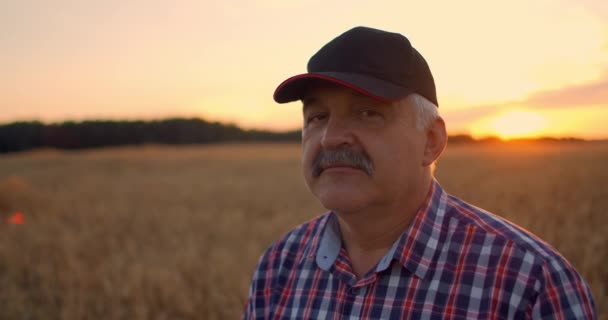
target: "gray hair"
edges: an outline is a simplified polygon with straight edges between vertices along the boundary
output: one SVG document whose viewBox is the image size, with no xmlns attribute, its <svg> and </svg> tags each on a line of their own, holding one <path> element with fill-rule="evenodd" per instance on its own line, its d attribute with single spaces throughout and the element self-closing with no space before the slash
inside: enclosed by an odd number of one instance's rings
<svg viewBox="0 0 608 320">
<path fill-rule="evenodd" d="M 417 130 L 422 131 L 429 129 L 433 122 L 441 117 L 438 111 L 438 107 L 434 104 L 424 97 L 416 93 L 412 93 L 405 98 L 398 101 L 393 104 L 397 107 L 413 106 L 415 108 L 416 118 L 416 126 Z M 431 175 L 435 176 L 434 175 L 436 168 L 436 161 L 432 161 L 434 162 L 430 165 Z"/>
<path fill-rule="evenodd" d="M 405 98 L 394 103 L 398 107 L 405 105 L 409 105 L 413 106 L 416 110 L 416 126 L 418 130 L 423 131 L 429 128 L 434 121 L 440 117 L 437 106 L 424 97 L 416 93 L 412 93 Z"/>
</svg>

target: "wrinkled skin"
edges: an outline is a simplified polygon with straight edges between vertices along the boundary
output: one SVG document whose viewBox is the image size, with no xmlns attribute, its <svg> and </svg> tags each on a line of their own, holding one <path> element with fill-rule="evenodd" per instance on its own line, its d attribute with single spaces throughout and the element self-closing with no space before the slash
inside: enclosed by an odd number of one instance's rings
<svg viewBox="0 0 608 320">
<path fill-rule="evenodd" d="M 430 183 L 430 165 L 440 154 L 445 142 L 438 152 L 429 148 L 429 144 L 437 144 L 426 130 L 418 130 L 416 126 L 416 112 L 408 105 L 397 107 L 387 103 L 383 103 L 345 87 L 327 84 L 313 87 L 303 99 L 303 109 L 304 125 L 302 135 L 302 157 L 303 173 L 307 184 L 311 191 L 326 208 L 342 213 L 403 207 L 403 204 L 419 193 L 419 189 Z M 347 162 L 338 162 L 323 170 L 316 177 L 313 166 L 314 160 L 322 150 L 333 150 L 345 147 L 370 158 L 375 172 L 371 175 Z"/>
</svg>

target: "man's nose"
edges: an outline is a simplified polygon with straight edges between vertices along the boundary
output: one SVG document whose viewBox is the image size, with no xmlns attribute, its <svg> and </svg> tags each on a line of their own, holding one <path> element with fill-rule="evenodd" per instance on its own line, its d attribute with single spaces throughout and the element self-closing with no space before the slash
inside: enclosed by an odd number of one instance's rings
<svg viewBox="0 0 608 320">
<path fill-rule="evenodd" d="M 329 149 L 333 148 L 338 147 L 345 144 L 349 145 L 353 144 L 354 140 L 354 134 L 352 130 L 352 126 L 351 121 L 347 121 L 349 120 L 330 116 L 325 127 L 321 140 L 321 144 L 324 148 Z"/>
</svg>

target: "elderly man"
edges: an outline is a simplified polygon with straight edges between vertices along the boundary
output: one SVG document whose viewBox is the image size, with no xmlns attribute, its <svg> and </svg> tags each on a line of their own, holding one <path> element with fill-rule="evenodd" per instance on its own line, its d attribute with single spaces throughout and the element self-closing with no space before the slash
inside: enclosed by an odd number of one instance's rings
<svg viewBox="0 0 608 320">
<path fill-rule="evenodd" d="M 426 61 L 403 35 L 358 26 L 342 34 L 321 48 L 308 62 L 308 73 L 288 78 L 275 90 L 274 99 L 280 103 L 302 100 L 304 122 L 302 136 L 303 174 L 310 190 L 329 212 L 297 227 L 271 245 L 261 258 L 254 274 L 243 319 L 592 319 L 596 317 L 593 299 L 586 283 L 568 262 L 550 246 L 522 228 L 447 194 L 433 177 L 434 164 L 446 146 L 447 136 L 444 121 L 438 114 L 434 81 Z"/>
</svg>

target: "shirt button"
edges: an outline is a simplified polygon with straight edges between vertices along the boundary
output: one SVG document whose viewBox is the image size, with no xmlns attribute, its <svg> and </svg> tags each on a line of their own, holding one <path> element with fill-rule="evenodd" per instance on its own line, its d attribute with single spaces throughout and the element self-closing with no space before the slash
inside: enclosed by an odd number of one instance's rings
<svg viewBox="0 0 608 320">
<path fill-rule="evenodd" d="M 352 287 L 350 289 L 350 293 L 353 295 L 357 295 L 359 291 L 358 288 Z"/>
</svg>

